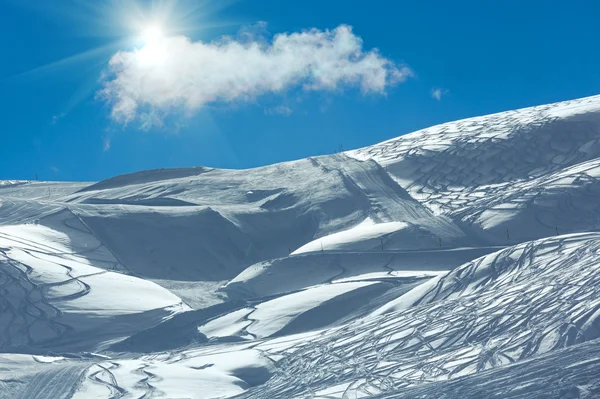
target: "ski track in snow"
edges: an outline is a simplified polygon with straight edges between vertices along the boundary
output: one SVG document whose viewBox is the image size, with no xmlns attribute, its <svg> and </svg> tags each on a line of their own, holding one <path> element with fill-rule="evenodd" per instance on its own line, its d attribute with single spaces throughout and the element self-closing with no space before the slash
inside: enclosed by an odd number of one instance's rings
<svg viewBox="0 0 600 399">
<path fill-rule="evenodd" d="M 315 398 L 589 398 L 600 397 L 599 359 L 600 319 L 600 206 L 600 100 L 598 96 L 446 123 L 354 151 L 240 171 L 196 168 L 143 171 L 94 183 L 0 181 L 0 351 L 0 398 L 225 398 L 229 397 L 262 399 Z"/>
<path fill-rule="evenodd" d="M 479 399 L 492 398 L 515 399 L 545 399 L 550 397 L 563 398 L 584 398 L 591 399 L 600 396 L 600 381 L 598 377 L 598 368 L 600 364 L 600 341 L 593 341 L 543 355 L 524 362 L 519 362 L 507 367 L 501 367 L 464 377 L 441 382 L 416 386 L 393 393 L 373 396 L 378 399 L 401 399 L 452 398 Z"/>
<path fill-rule="evenodd" d="M 267 352 L 284 358 L 278 362 L 278 373 L 266 384 L 248 392 L 248 398 L 282 398 L 315 395 L 333 385 L 345 386 L 342 392 L 367 396 L 426 382 L 431 382 L 475 373 L 600 337 L 600 329 L 594 328 L 593 316 L 600 308 L 600 266 L 596 263 L 600 247 L 599 235 L 564 237 L 520 245 L 480 259 L 459 268 L 444 278 L 416 301 L 416 306 L 403 311 L 375 316 L 337 328 L 326 330 L 281 352 L 277 350 Z"/>
<path fill-rule="evenodd" d="M 476 224 L 475 228 L 493 242 L 509 242 L 516 243 L 555 234 L 556 227 L 561 234 L 596 229 L 600 208 L 589 206 L 597 202 L 597 158 L 600 148 L 600 96 L 507 112 L 453 122 L 429 128 L 376 145 L 346 153 L 359 159 L 373 159 L 382 164 L 393 177 L 420 202 L 436 213 L 445 214 L 469 225 Z M 477 222 L 477 217 L 485 212 L 509 213 L 532 208 L 540 226 L 526 227 L 509 223 L 490 236 L 485 234 L 489 228 Z M 506 240 L 506 228 L 512 229 L 513 237 Z M 572 224 L 567 216 L 585 220 Z M 563 219 L 557 209 L 569 211 Z"/>
<path fill-rule="evenodd" d="M 102 243 L 77 251 L 59 242 L 68 238 L 46 227 L 31 225 L 22 227 L 0 227 L 0 348 L 11 351 L 20 350 L 40 351 L 68 347 L 87 347 L 92 350 L 100 343 L 99 338 L 89 338 L 89 343 L 85 343 L 77 329 L 86 327 L 84 323 L 91 323 L 95 317 L 101 324 L 103 319 L 154 309 L 152 305 L 161 302 L 156 300 L 151 304 L 109 305 L 111 298 L 106 302 L 107 310 L 101 310 L 102 304 L 92 304 L 87 299 L 91 294 L 97 295 L 96 291 L 110 293 L 110 285 L 138 287 L 143 291 L 142 285 L 137 285 L 127 277 L 91 266 L 92 261 L 113 268 L 116 263 L 94 258 L 102 247 Z M 178 302 L 166 300 L 163 304 L 165 316 L 169 314 L 168 306 L 176 306 Z M 135 293 L 123 296 L 123 300 L 138 300 Z M 161 290 L 157 286 L 154 294 L 159 294 Z M 118 331 L 113 338 L 119 337 Z M 92 287 L 92 281 L 98 284 Z"/>
<path fill-rule="evenodd" d="M 52 369 L 38 373 L 28 384 L 25 390 L 19 393 L 21 398 L 57 399 L 68 399 L 72 397 L 75 391 L 74 382 L 78 382 L 84 370 L 81 366 L 65 366 L 63 367 L 53 367 Z"/>
</svg>

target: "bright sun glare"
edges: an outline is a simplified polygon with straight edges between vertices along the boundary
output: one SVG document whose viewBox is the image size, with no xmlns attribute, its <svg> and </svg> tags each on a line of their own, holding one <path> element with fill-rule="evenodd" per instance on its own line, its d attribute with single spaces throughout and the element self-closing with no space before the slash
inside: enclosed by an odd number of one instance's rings
<svg viewBox="0 0 600 399">
<path fill-rule="evenodd" d="M 139 59 L 146 65 L 151 66 L 156 66 L 164 61 L 166 50 L 163 41 L 165 37 L 165 33 L 162 27 L 158 25 L 149 25 L 142 30 L 141 38 L 143 43 L 143 47 L 138 52 Z"/>
<path fill-rule="evenodd" d="M 151 45 L 155 44 L 159 41 L 164 37 L 164 33 L 163 28 L 157 25 L 153 25 L 146 27 L 143 31 L 142 36 L 143 40 L 146 45 Z"/>
</svg>

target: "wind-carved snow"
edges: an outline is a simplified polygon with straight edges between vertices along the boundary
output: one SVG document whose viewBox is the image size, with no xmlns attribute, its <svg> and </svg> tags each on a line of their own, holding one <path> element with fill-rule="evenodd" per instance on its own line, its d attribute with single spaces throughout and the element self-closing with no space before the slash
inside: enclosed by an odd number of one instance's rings
<svg viewBox="0 0 600 399">
<path fill-rule="evenodd" d="M 198 167 L 137 172 L 94 183 L 0 182 L 0 349 L 7 353 L 0 355 L 0 398 L 175 397 L 214 398 L 362 398 L 598 397 L 600 393 L 598 373 L 600 332 L 600 233 L 596 233 L 600 209 L 600 96 L 446 123 L 355 151 L 239 171 Z"/>
<path fill-rule="evenodd" d="M 0 347 L 4 350 L 17 350 L 21 347 L 25 350 L 97 350 L 105 343 L 129 336 L 141 326 L 147 327 L 160 322 L 166 317 L 186 308 L 176 296 L 150 282 L 108 271 L 90 265 L 90 258 L 109 267 L 112 260 L 93 258 L 102 254 L 100 243 L 77 252 L 70 248 L 70 238 L 64 234 L 43 226 L 25 225 L 0 227 L 0 305 L 2 309 L 0 316 Z"/>
</svg>

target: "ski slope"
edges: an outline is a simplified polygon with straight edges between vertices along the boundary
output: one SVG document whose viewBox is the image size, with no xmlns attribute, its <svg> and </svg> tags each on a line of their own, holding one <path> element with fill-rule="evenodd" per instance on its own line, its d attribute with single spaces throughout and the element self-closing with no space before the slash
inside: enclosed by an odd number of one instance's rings
<svg viewBox="0 0 600 399">
<path fill-rule="evenodd" d="M 276 398 L 336 395 L 354 395 L 365 397 L 426 382 L 440 381 L 470 375 L 591 340 L 600 338 L 600 276 L 597 255 L 600 248 L 600 234 L 584 234 L 547 239 L 519 245 L 486 256 L 462 266 L 445 276 L 436 278 L 412 290 L 363 319 L 316 333 L 307 340 L 301 339 L 282 348 L 261 344 L 270 356 L 280 356 L 278 373 L 265 384 L 250 391 L 247 398 Z"/>
<path fill-rule="evenodd" d="M 168 291 L 150 282 L 93 266 L 94 262 L 108 268 L 114 262 L 102 248 L 100 243 L 88 245 L 83 249 L 70 246 L 70 237 L 44 226 L 30 225 L 0 227 L 0 289 L 2 293 L 0 300 L 2 311 L 0 319 L 0 348 L 4 351 L 31 351 L 42 353 L 49 351 L 96 351 L 113 341 L 125 338 L 142 326 L 149 327 L 176 313 L 187 309 L 180 299 Z"/>
<path fill-rule="evenodd" d="M 227 170 L 204 167 L 142 171 L 93 183 L 0 180 L 0 398 L 127 398 L 131 397 L 288 399 L 293 398 L 592 398 L 600 396 L 599 356 L 600 312 L 600 96 L 445 123 L 357 150 L 245 170 Z"/>
<path fill-rule="evenodd" d="M 524 398 L 541 399 L 554 397 L 569 398 L 577 397 L 582 398 L 593 398 L 598 396 L 600 392 L 600 387 L 597 375 L 597 371 L 600 364 L 599 341 L 595 340 L 571 347 L 566 350 L 559 350 L 525 361 L 468 376 L 435 383 L 419 385 L 392 393 L 372 396 L 379 399 L 420 399 L 444 396 L 455 398 L 478 399 L 483 397 L 492 398 L 505 398 L 509 399 Z"/>
<path fill-rule="evenodd" d="M 491 243 L 517 243 L 551 235 L 595 230 L 600 211 L 595 205 L 597 159 L 600 152 L 600 98 L 596 96 L 581 99 L 473 118 L 431 127 L 372 146 L 346 153 L 358 159 L 373 159 L 383 166 L 402 187 L 434 213 L 448 216 Z M 570 217 L 581 219 L 580 223 L 570 223 Z"/>
</svg>

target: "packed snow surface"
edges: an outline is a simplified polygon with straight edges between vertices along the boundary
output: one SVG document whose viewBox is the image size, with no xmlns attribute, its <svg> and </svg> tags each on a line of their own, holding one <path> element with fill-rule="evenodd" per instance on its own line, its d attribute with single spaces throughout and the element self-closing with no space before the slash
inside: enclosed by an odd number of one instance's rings
<svg viewBox="0 0 600 399">
<path fill-rule="evenodd" d="M 246 170 L 223 170 L 203 167 L 142 171 L 94 183 L 76 183 L 0 180 L 0 398 L 9 398 L 315 398 L 600 398 L 600 163 L 600 96 L 440 124 L 358 150 Z"/>
</svg>

